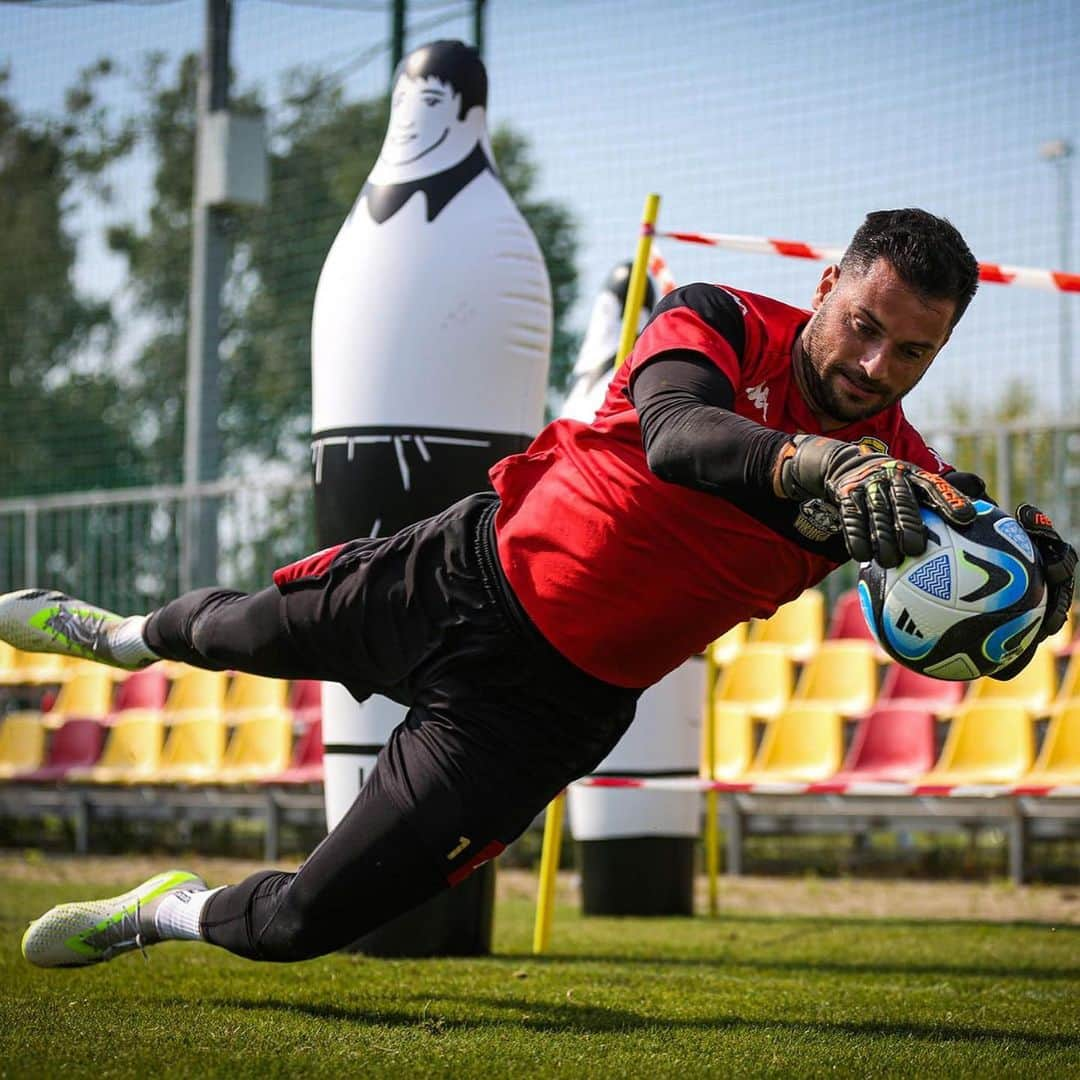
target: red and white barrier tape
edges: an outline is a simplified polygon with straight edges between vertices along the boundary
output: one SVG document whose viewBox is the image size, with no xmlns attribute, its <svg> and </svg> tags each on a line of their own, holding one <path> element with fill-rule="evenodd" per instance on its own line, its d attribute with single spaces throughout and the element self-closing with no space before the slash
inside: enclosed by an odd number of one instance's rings
<svg viewBox="0 0 1080 1080">
<path fill-rule="evenodd" d="M 667 231 L 656 231 L 658 236 L 683 242 L 718 247 L 728 250 L 752 253 L 783 255 L 787 257 L 834 262 L 838 262 L 843 253 L 843 248 L 807 244 L 802 242 L 732 234 Z M 980 280 L 984 282 L 1064 292 L 1080 293 L 1080 274 L 1061 271 L 985 263 L 979 263 Z"/>
<path fill-rule="evenodd" d="M 659 291 L 660 297 L 666 296 L 676 288 L 677 284 L 662 253 L 654 242 L 651 247 L 648 271 L 655 282 Z"/>
<path fill-rule="evenodd" d="M 696 777 L 654 778 L 603 776 L 588 776 L 575 781 L 575 786 L 632 789 L 646 789 L 693 793 L 713 791 L 721 792 L 772 795 L 828 795 L 969 797 L 1022 796 L 1080 798 L 1080 784 L 1052 786 L 1019 784 L 1007 785 L 981 784 L 950 785 L 927 783 L 908 784 L 899 782 L 851 781 L 788 782 L 783 780 L 750 782 L 710 780 Z"/>
</svg>

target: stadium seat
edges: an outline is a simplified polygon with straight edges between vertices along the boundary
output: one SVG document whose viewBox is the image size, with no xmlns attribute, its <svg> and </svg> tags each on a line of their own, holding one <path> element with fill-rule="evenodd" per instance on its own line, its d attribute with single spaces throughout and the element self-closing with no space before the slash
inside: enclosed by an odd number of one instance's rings
<svg viewBox="0 0 1080 1080">
<path fill-rule="evenodd" d="M 324 779 L 322 732 L 322 726 L 320 717 L 315 717 L 302 726 L 301 732 L 295 743 L 291 764 L 281 773 L 269 775 L 260 782 L 271 785 L 276 784 L 290 785 L 322 783 Z"/>
<path fill-rule="evenodd" d="M 714 701 L 712 706 L 715 729 L 711 777 L 720 780 L 737 780 L 749 767 L 754 755 L 754 720 L 745 707 L 731 702 Z M 708 758 L 708 747 L 704 743 L 704 730 L 701 763 L 701 776 L 710 777 L 710 764 Z"/>
<path fill-rule="evenodd" d="M 746 644 L 748 629 L 748 624 L 744 622 L 734 626 L 710 644 L 709 651 L 713 661 L 720 669 L 729 664 Z"/>
<path fill-rule="evenodd" d="M 822 643 L 816 655 L 807 663 L 800 676 L 794 695 L 795 700 L 813 702 L 846 716 L 860 716 L 866 714 L 873 706 L 878 691 L 878 666 L 873 646 L 867 641 L 835 640 Z"/>
<path fill-rule="evenodd" d="M 1080 702 L 1080 647 L 1072 651 L 1056 696 L 1056 703 L 1059 707 L 1072 702 Z"/>
<path fill-rule="evenodd" d="M 231 716 L 252 709 L 280 708 L 285 706 L 288 694 L 288 681 L 266 677 L 238 671 L 232 678 L 227 689 L 224 704 L 225 711 Z"/>
<path fill-rule="evenodd" d="M 109 668 L 98 664 L 89 664 L 77 670 L 61 687 L 51 710 L 45 717 L 46 726 L 58 727 L 66 718 L 103 719 L 110 714 L 114 683 Z"/>
<path fill-rule="evenodd" d="M 18 773 L 14 778 L 21 782 L 41 783 L 61 781 L 67 778 L 73 770 L 89 768 L 99 761 L 105 737 L 106 728 L 100 719 L 71 718 L 66 720 L 51 736 L 43 764 L 33 770 Z"/>
<path fill-rule="evenodd" d="M 841 770 L 829 779 L 838 783 L 869 781 L 909 782 L 923 776 L 933 767 L 936 752 L 935 735 L 935 717 L 932 711 L 917 702 L 903 703 L 880 703 L 858 724 Z"/>
<path fill-rule="evenodd" d="M 863 615 L 857 589 L 853 588 L 842 593 L 834 603 L 825 636 L 825 640 L 854 640 L 871 642 L 875 648 L 878 659 L 883 661 L 888 658 L 881 649 Z"/>
<path fill-rule="evenodd" d="M 785 648 L 774 644 L 748 644 L 720 674 L 714 695 L 714 701 L 741 705 L 754 717 L 768 719 L 778 715 L 789 701 L 793 687 L 793 664 Z"/>
<path fill-rule="evenodd" d="M 41 767 L 45 751 L 46 736 L 40 713 L 34 712 L 15 712 L 7 714 L 0 725 L 0 778 L 9 778 L 19 773 Z"/>
<path fill-rule="evenodd" d="M 1052 650 L 1044 642 L 1036 650 L 1031 660 L 1019 674 L 1006 682 L 986 677 L 971 681 L 965 700 L 965 704 L 997 702 L 1015 703 L 1035 716 L 1045 715 L 1054 701 L 1056 689 L 1056 660 Z"/>
<path fill-rule="evenodd" d="M 222 671 L 211 671 L 187 666 L 175 676 L 170 687 L 164 708 L 166 720 L 172 722 L 183 718 L 184 713 L 191 711 L 203 712 L 207 710 L 222 712 L 224 708 L 227 680 L 227 674 Z"/>
<path fill-rule="evenodd" d="M 0 681 L 5 685 L 13 685 L 38 686 L 63 683 L 66 679 L 65 658 L 59 654 L 25 652 L 18 649 L 11 649 L 10 666 L 0 672 Z"/>
<path fill-rule="evenodd" d="M 164 727 L 161 711 L 130 709 L 115 715 L 113 724 L 109 729 L 99 763 L 89 768 L 72 768 L 67 779 L 103 784 L 117 784 L 136 783 L 147 780 L 155 774 L 159 767 Z"/>
<path fill-rule="evenodd" d="M 1060 657 L 1073 653 L 1074 638 L 1076 630 L 1076 616 L 1074 608 L 1069 610 L 1066 621 L 1057 633 L 1046 639 L 1044 644 L 1052 651 L 1054 655 Z"/>
<path fill-rule="evenodd" d="M 292 747 L 292 715 L 286 708 L 268 708 L 259 710 L 251 710 L 235 727 L 226 747 L 217 782 L 225 784 L 256 782 L 282 772 L 289 766 Z"/>
<path fill-rule="evenodd" d="M 160 709 L 164 707 L 169 688 L 169 682 L 164 666 L 160 664 L 155 664 L 147 668 L 128 674 L 117 686 L 113 709 L 114 713 L 130 709 Z"/>
<path fill-rule="evenodd" d="M 1020 787 L 1037 787 L 1073 785 L 1080 786 L 1080 701 L 1074 701 L 1054 715 L 1049 724 L 1037 759 L 1030 772 L 1023 776 L 1019 783 Z"/>
<path fill-rule="evenodd" d="M 818 589 L 807 589 L 796 599 L 779 607 L 773 615 L 763 620 L 752 620 L 748 635 L 748 642 L 781 645 L 795 663 L 806 663 L 814 654 L 823 640 L 825 603 L 823 594 Z"/>
<path fill-rule="evenodd" d="M 886 668 L 877 699 L 879 703 L 902 703 L 916 705 L 930 709 L 939 716 L 950 716 L 960 704 L 967 690 L 967 683 L 937 679 L 912 670 L 897 663 L 889 663 Z"/>
<path fill-rule="evenodd" d="M 941 787 L 970 784 L 1014 784 L 1031 769 L 1034 756 L 1034 732 L 1030 713 L 1015 703 L 993 702 L 977 702 L 963 705 L 953 718 L 939 761 L 931 771 L 917 781 L 920 786 Z"/>
<path fill-rule="evenodd" d="M 226 742 L 226 726 L 223 712 L 213 709 L 204 710 L 192 709 L 183 711 L 180 718 L 168 727 L 158 767 L 147 777 L 147 781 L 155 784 L 216 783 L 221 770 Z"/>
<path fill-rule="evenodd" d="M 12 675 L 15 669 L 16 651 L 13 646 L 4 641 L 0 641 L 0 685 L 7 685 L 12 683 Z"/>
<path fill-rule="evenodd" d="M 791 702 L 787 708 L 767 725 L 762 742 L 750 767 L 738 780 L 753 783 L 778 781 L 815 782 L 834 776 L 840 766 L 843 750 L 842 717 L 834 711 L 808 702 Z"/>
<path fill-rule="evenodd" d="M 295 712 L 305 714 L 315 710 L 321 712 L 322 702 L 322 684 L 319 680 L 299 679 L 291 682 L 289 688 L 289 705 Z"/>
</svg>

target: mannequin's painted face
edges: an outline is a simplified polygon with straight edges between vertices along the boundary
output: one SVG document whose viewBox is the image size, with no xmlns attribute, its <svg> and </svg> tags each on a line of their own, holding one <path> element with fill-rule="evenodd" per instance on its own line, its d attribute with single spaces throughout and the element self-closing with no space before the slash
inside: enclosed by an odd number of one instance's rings
<svg viewBox="0 0 1080 1080">
<path fill-rule="evenodd" d="M 398 80 L 393 93 L 389 128 L 379 157 L 388 166 L 406 167 L 423 164 L 423 159 L 434 154 L 443 162 L 447 154 L 435 152 L 448 149 L 459 141 L 455 136 L 465 125 L 458 118 L 460 98 L 451 85 L 433 76 L 416 80 L 404 74 Z M 455 159 L 463 155 L 455 152 Z"/>
</svg>

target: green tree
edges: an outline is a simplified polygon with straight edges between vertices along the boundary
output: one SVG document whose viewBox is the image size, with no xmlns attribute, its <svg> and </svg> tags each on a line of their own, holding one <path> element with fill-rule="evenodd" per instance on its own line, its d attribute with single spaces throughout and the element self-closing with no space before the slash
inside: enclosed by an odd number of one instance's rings
<svg viewBox="0 0 1080 1080">
<path fill-rule="evenodd" d="M 128 126 L 111 127 L 94 90 L 112 71 L 104 60 L 83 73 L 68 92 L 64 117 L 47 123 L 22 117 L 6 93 L 10 72 L 0 69 L 0 297 L 0 370 L 6 390 L 0 397 L 0 492 L 8 496 L 139 482 L 141 458 L 127 426 L 121 381 L 105 359 L 116 328 L 108 302 L 83 295 L 73 284 L 77 243 L 69 220 L 79 199 L 110 196 L 101 176 L 107 162 L 130 147 L 132 135 Z"/>
</svg>

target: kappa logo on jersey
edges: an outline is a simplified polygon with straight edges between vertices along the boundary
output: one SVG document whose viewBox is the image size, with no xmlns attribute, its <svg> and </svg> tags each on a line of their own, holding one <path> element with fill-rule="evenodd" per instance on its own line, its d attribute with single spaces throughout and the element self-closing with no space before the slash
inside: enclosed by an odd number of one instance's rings
<svg viewBox="0 0 1080 1080">
<path fill-rule="evenodd" d="M 768 409 L 769 387 L 763 382 L 746 389 L 746 394 L 748 398 L 755 407 L 761 411 L 763 421 L 767 419 Z"/>
<path fill-rule="evenodd" d="M 947 463 L 945 461 L 933 447 L 927 444 L 926 448 L 933 458 L 939 469 L 943 470 L 947 467 Z"/>
</svg>

